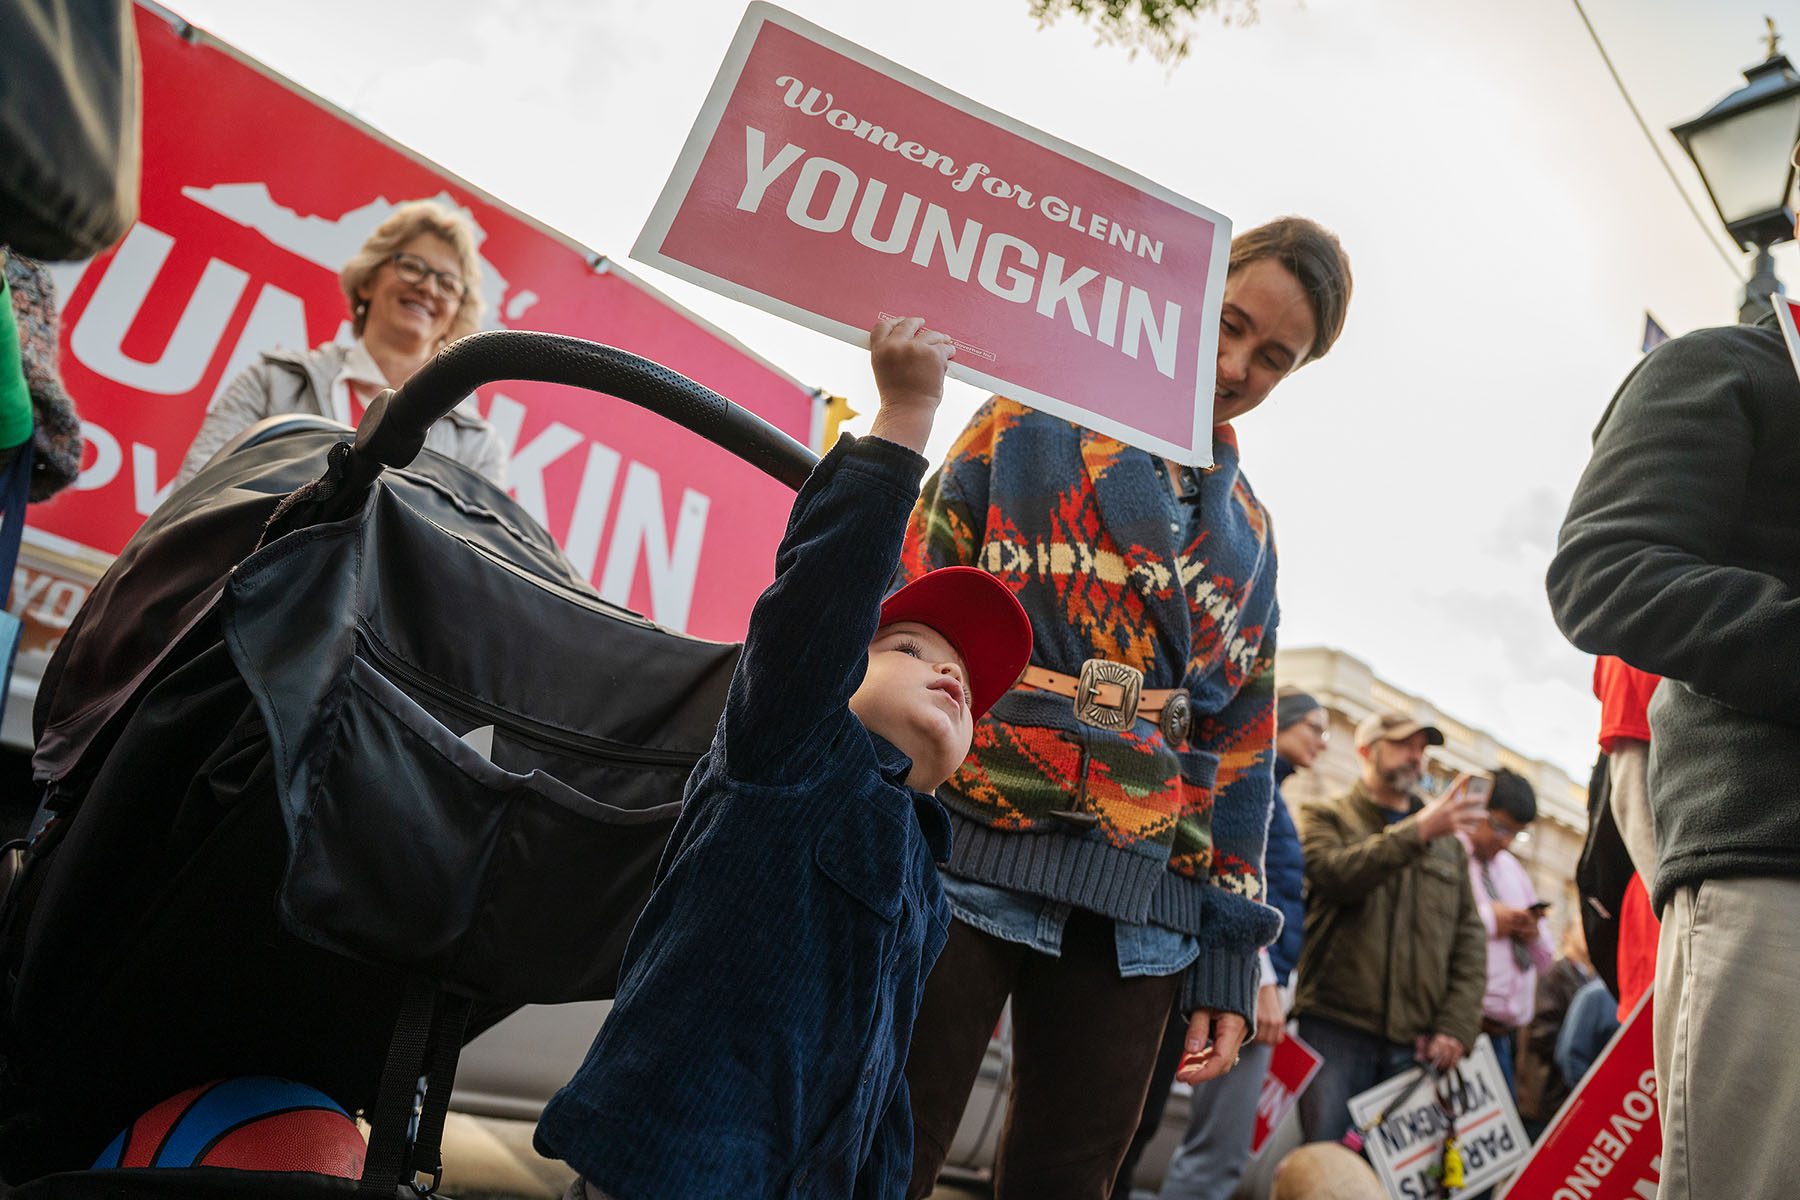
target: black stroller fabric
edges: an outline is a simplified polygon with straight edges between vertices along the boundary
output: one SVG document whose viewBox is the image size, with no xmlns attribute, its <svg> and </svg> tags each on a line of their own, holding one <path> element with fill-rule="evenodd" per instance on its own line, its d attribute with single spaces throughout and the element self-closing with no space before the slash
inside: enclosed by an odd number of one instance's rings
<svg viewBox="0 0 1800 1200">
<path fill-rule="evenodd" d="M 211 606 L 228 574 L 258 547 L 266 522 L 283 499 L 323 473 L 329 448 L 350 435 L 347 429 L 318 417 L 278 417 L 248 431 L 148 518 L 83 604 L 44 673 L 36 699 L 34 775 L 57 793 L 74 793 L 107 750 L 106 724 L 141 692 L 151 670 Z M 409 470 L 385 472 L 384 485 L 396 490 L 421 516 L 531 573 L 580 588 L 581 583 L 548 534 L 485 477 L 445 458 L 422 455 Z"/>
<path fill-rule="evenodd" d="M 646 896 L 690 768 L 711 738 L 738 647 L 685 638 L 597 598 L 521 508 L 472 472 L 432 454 L 380 477 L 350 517 L 286 534 L 257 549 L 263 523 L 285 494 L 318 475 L 339 432 L 301 429 L 221 456 L 155 514 L 102 581 L 50 667 L 39 703 L 37 770 L 64 831 L 31 880 L 28 926 L 15 919 L 5 941 L 13 987 L 0 1118 L 0 1171 L 10 1182 L 83 1166 L 132 1117 L 178 1089 L 224 1074 L 269 1073 L 305 1080 L 354 1110 L 371 1106 L 408 977 L 475 1001 L 469 1035 L 519 1003 L 610 997 L 626 938 Z"/>
<path fill-rule="evenodd" d="M 9 244 L 32 257 L 52 261 L 90 258 L 121 238 L 138 215 L 141 162 L 141 70 L 133 4 L 123 0 L 11 0 L 0 6 L 0 246 Z"/>
</svg>

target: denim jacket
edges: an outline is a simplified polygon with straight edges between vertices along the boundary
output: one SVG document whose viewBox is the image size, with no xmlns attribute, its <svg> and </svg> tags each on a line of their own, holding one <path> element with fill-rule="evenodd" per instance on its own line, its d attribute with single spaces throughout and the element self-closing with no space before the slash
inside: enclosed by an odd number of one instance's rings
<svg viewBox="0 0 1800 1200">
<path fill-rule="evenodd" d="M 903 1071 L 921 992 L 945 939 L 949 914 L 935 864 L 949 855 L 949 823 L 937 800 L 905 786 L 910 759 L 862 725 L 846 706 L 866 670 L 867 650 L 926 461 L 909 450 L 879 440 L 844 438 L 800 490 L 778 553 L 775 583 L 758 599 L 712 747 L 695 768 L 651 898 L 630 938 L 617 999 L 580 1070 L 549 1104 L 536 1131 L 539 1151 L 565 1159 L 613 1200 L 899 1197 L 912 1169 L 912 1117 Z"/>
</svg>

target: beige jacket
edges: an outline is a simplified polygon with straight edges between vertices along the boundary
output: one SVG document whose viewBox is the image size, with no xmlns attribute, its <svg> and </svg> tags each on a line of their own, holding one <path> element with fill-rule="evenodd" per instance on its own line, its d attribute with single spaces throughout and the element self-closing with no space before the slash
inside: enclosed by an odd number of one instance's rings
<svg viewBox="0 0 1800 1200">
<path fill-rule="evenodd" d="M 353 349 L 329 342 L 305 353 L 279 348 L 267 352 L 228 385 L 209 410 L 184 459 L 175 483 L 182 485 L 232 438 L 258 421 L 271 416 L 294 413 L 322 416 L 349 424 L 352 418 L 336 387 Z M 508 454 L 494 429 L 476 413 L 472 397 L 467 398 L 428 431 L 424 447 L 462 463 L 504 487 Z"/>
</svg>

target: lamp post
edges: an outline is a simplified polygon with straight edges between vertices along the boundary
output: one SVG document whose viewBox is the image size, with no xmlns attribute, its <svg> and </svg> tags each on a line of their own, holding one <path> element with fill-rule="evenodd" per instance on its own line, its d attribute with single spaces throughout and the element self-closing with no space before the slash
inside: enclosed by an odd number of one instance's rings
<svg viewBox="0 0 1800 1200">
<path fill-rule="evenodd" d="M 1670 129 L 1694 163 L 1726 230 L 1744 249 L 1755 251 L 1752 277 L 1747 284 L 1739 321 L 1751 323 L 1770 310 L 1770 296 L 1784 289 L 1775 275 L 1769 247 L 1793 238 L 1795 217 L 1792 200 L 1795 171 L 1790 155 L 1800 137 L 1800 77 L 1786 56 L 1778 52 L 1779 38 L 1770 20 L 1765 61 L 1744 71 L 1745 85 L 1719 101 L 1705 113 Z"/>
</svg>

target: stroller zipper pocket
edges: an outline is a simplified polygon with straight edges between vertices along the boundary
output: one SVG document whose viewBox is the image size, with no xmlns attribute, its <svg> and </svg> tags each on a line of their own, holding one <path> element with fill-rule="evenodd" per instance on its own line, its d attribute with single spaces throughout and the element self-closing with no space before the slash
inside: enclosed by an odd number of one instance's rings
<svg viewBox="0 0 1800 1200">
<path fill-rule="evenodd" d="M 576 733 L 535 720 L 452 687 L 406 661 L 364 629 L 358 629 L 358 645 L 384 674 L 401 681 L 445 705 L 484 722 L 505 728 L 511 736 L 553 749 L 571 751 L 586 756 L 599 756 L 612 762 L 649 767 L 678 767 L 687 772 L 698 762 L 700 754 L 633 746 L 600 736 Z"/>
<path fill-rule="evenodd" d="M 640 764 L 593 758 L 573 786 L 563 772 L 489 762 L 368 658 L 355 655 L 327 703 L 326 732 L 310 761 L 311 786 L 285 788 L 281 799 L 288 835 L 287 863 L 278 887 L 276 909 L 285 928 L 306 941 L 358 960 L 420 972 L 486 1005 L 610 998 L 629 934 L 681 806 L 676 789 Z"/>
</svg>

